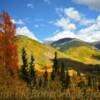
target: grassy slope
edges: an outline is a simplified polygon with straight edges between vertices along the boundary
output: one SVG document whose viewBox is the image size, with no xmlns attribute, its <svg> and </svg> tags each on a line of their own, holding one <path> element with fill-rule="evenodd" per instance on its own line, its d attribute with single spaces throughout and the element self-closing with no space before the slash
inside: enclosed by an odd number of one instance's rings
<svg viewBox="0 0 100 100">
<path fill-rule="evenodd" d="M 52 46 L 54 46 L 56 48 L 61 48 L 59 50 L 65 53 L 66 54 L 68 55 L 66 56 L 73 58 L 71 59 L 75 59 L 79 61 L 83 62 L 87 64 L 96 64 L 100 63 L 100 61 L 92 57 L 92 55 L 100 55 L 100 50 L 98 50 L 93 47 L 89 44 L 80 40 L 76 39 L 75 39 L 68 41 L 64 42 L 60 42 L 59 44 L 59 41 L 53 44 Z"/>
<path fill-rule="evenodd" d="M 39 65 L 39 66 L 36 67 L 42 66 L 40 67 L 43 68 L 46 66 L 51 66 L 52 62 L 51 60 L 54 56 L 54 52 L 57 51 L 58 52 L 58 56 L 61 57 L 67 58 L 66 57 L 66 55 L 65 54 L 60 52 L 53 48 L 44 44 L 42 44 L 36 41 L 24 36 L 17 36 L 17 38 L 16 36 L 14 40 L 15 42 L 18 46 L 18 52 L 20 61 L 19 59 L 20 63 L 18 64 L 21 65 L 22 61 L 21 63 L 21 58 L 22 48 L 24 47 L 25 48 L 28 55 L 27 58 L 29 59 L 31 58 L 29 58 L 31 54 L 34 55 L 35 59 L 35 63 Z"/>
<path fill-rule="evenodd" d="M 51 44 L 51 46 L 55 47 L 56 48 L 61 48 L 58 50 L 63 51 L 67 49 L 69 49 L 75 47 L 86 46 L 90 46 L 90 44 L 77 39 L 72 39 L 68 41 L 67 40 L 65 41 L 61 41 L 59 40 Z"/>
<path fill-rule="evenodd" d="M 66 54 L 74 59 L 76 59 L 80 60 L 80 61 L 85 63 L 88 64 L 99 64 L 100 62 L 100 61 L 94 58 L 93 55 L 100 55 L 100 51 L 95 49 L 96 48 L 94 48 L 90 46 L 81 46 L 77 47 L 69 48 L 68 50 L 64 50 L 64 54 L 65 52 Z"/>
<path fill-rule="evenodd" d="M 15 41 L 14 39 L 15 43 L 18 45 L 18 52 L 20 61 L 19 65 L 20 67 L 22 63 L 21 60 L 22 62 L 21 57 L 22 49 L 24 46 L 28 55 L 29 56 L 27 56 L 29 60 L 30 58 L 31 53 L 33 56 L 34 54 L 36 66 L 37 70 L 41 70 L 40 71 L 45 68 L 45 65 L 48 69 L 48 71 L 51 71 L 52 69 L 51 70 L 52 60 L 51 60 L 54 56 L 54 52 L 57 51 L 58 53 L 58 58 L 63 58 L 72 59 L 72 64 L 74 60 L 77 61 L 75 66 L 72 67 L 79 67 L 78 61 L 79 62 L 81 62 L 87 64 L 96 64 L 100 63 L 100 61 L 92 57 L 93 54 L 98 55 L 100 54 L 100 51 L 98 51 L 94 48 L 88 45 L 86 45 L 75 47 L 77 46 L 73 47 L 72 47 L 68 49 L 66 49 L 62 52 L 59 51 L 51 47 L 44 44 L 38 42 L 27 37 L 23 36 L 19 36 L 15 37 Z M 66 61 L 70 62 L 69 60 Z"/>
</svg>

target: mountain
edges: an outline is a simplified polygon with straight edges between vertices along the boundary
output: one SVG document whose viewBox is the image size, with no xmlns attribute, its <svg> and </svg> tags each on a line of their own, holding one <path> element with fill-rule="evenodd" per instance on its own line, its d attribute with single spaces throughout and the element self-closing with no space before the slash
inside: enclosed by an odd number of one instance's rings
<svg viewBox="0 0 100 100">
<path fill-rule="evenodd" d="M 76 69 L 78 69 L 82 71 L 85 71 L 88 66 L 87 64 L 78 58 L 76 59 L 73 54 L 75 53 L 78 54 L 76 53 L 80 53 L 80 51 L 74 50 L 76 51 L 72 50 L 69 54 L 70 49 L 69 48 L 68 53 L 67 51 L 66 53 L 67 49 L 62 52 L 48 45 L 40 43 L 36 41 L 25 36 L 23 36 L 19 35 L 21 36 L 16 36 L 14 40 L 15 44 L 16 43 L 18 47 L 19 62 L 19 66 L 21 66 L 22 62 L 21 56 L 22 54 L 22 48 L 24 47 L 26 51 L 28 60 L 29 63 L 30 59 L 30 55 L 33 55 L 35 59 L 35 67 L 37 71 L 42 72 L 44 71 L 45 67 L 47 67 L 48 72 L 51 72 L 52 68 L 52 61 L 54 57 L 54 52 L 57 51 L 58 55 L 59 67 L 61 63 L 59 62 L 64 62 L 65 66 L 68 67 L 72 67 Z M 91 50 L 89 51 L 85 51 L 83 55 L 85 57 L 86 57 L 89 55 L 90 54 L 87 54 L 87 52 L 90 52 Z M 95 60 L 91 60 L 93 61 L 92 62 L 88 64 L 92 64 Z M 83 53 L 84 49 L 84 48 L 81 48 Z M 72 39 L 67 39 L 67 41 L 69 41 Z M 88 55 L 86 56 L 85 53 Z M 70 54 L 71 52 L 72 54 Z"/>
<path fill-rule="evenodd" d="M 92 43 L 97 49 L 100 49 L 100 41 Z"/>
<path fill-rule="evenodd" d="M 74 47 L 85 46 L 89 46 L 90 44 L 77 39 L 73 38 L 64 38 L 59 40 L 58 40 L 52 43 L 51 46 L 52 46 L 60 50 L 61 51 L 63 51 L 70 48 Z"/>
<path fill-rule="evenodd" d="M 82 41 L 77 39 L 71 38 L 63 38 L 65 39 L 61 39 L 52 43 L 51 46 L 54 46 L 52 47 L 56 48 L 67 55 L 67 57 L 71 57 L 73 59 L 78 60 L 87 64 L 94 63 L 94 64 L 99 63 L 100 63 L 100 61 L 94 58 L 93 55 L 100 55 L 100 51 L 95 48 L 94 47 L 92 44 L 85 42 Z"/>
</svg>

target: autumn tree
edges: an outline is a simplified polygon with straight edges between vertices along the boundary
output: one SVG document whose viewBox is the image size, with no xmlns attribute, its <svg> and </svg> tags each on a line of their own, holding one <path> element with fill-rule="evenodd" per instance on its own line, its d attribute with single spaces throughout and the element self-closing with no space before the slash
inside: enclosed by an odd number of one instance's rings
<svg viewBox="0 0 100 100">
<path fill-rule="evenodd" d="M 0 46 L 0 48 L 2 51 L 2 55 L 1 59 L 3 60 L 3 66 L 5 66 L 11 74 L 12 75 L 13 75 L 17 72 L 15 71 L 18 71 L 18 59 L 17 50 L 17 46 L 18 45 L 14 44 L 13 40 L 14 42 L 14 38 L 16 33 L 16 27 L 14 23 L 12 21 L 7 12 L 4 11 L 1 15 L 0 13 L 0 33 L 1 35 L 2 33 L 2 37 L 0 34 L 0 42 L 2 43 L 1 46 L 2 44 L 2 49 Z"/>
</svg>

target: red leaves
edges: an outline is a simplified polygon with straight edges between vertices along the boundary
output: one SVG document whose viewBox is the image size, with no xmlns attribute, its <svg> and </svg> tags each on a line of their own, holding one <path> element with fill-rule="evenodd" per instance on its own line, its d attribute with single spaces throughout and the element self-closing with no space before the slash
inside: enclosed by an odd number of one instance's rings
<svg viewBox="0 0 100 100">
<path fill-rule="evenodd" d="M 12 23 L 10 18 L 7 12 L 3 12 L 2 14 L 2 18 L 3 20 L 4 21 L 0 22 L 1 26 L 0 27 L 2 28 L 2 32 L 0 29 L 0 48 L 1 46 L 0 52 L 1 54 L 1 49 L 4 55 L 2 55 L 1 59 L 5 58 L 4 61 L 4 66 L 12 72 L 13 72 L 17 71 L 18 67 L 18 59 L 17 50 L 17 46 L 13 43 L 13 39 L 15 35 L 16 29 L 15 31 L 16 27 L 15 24 Z"/>
<path fill-rule="evenodd" d="M 5 47 L 7 47 L 7 49 L 16 49 L 18 47 L 14 44 L 9 44 Z"/>
</svg>

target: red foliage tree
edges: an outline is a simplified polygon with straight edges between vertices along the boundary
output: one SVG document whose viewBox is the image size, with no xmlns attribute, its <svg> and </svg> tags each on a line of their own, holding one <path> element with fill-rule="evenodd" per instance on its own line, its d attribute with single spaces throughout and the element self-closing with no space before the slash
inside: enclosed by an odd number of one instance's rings
<svg viewBox="0 0 100 100">
<path fill-rule="evenodd" d="M 8 69 L 11 74 L 17 73 L 16 72 L 18 69 L 18 58 L 17 51 L 17 47 L 14 43 L 13 40 L 16 32 L 16 28 L 15 24 L 12 23 L 14 22 L 12 22 L 10 17 L 9 16 L 7 12 L 3 12 L 0 16 L 0 20 L 1 18 L 0 23 L 0 43 L 1 41 L 0 46 L 1 47 L 0 51 L 1 49 L 0 53 L 2 50 L 2 54 L 1 58 L 3 62 L 3 66 L 4 66 Z"/>
</svg>

